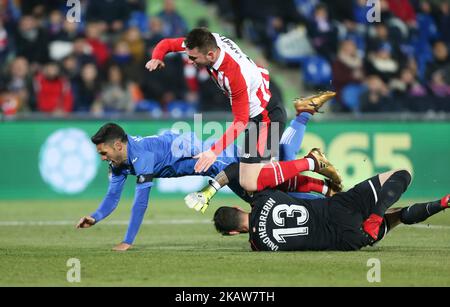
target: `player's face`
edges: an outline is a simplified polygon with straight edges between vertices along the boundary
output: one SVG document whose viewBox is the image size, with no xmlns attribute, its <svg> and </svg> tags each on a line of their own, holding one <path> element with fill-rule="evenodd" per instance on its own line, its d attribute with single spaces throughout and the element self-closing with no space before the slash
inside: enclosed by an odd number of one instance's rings
<svg viewBox="0 0 450 307">
<path fill-rule="evenodd" d="M 102 161 L 107 161 L 111 162 L 114 167 L 119 167 L 124 161 L 125 160 L 123 156 L 123 147 L 122 147 L 120 142 L 116 142 L 112 144 L 101 143 L 96 146 L 97 147 L 97 151 L 101 157 Z"/>
<path fill-rule="evenodd" d="M 214 53 L 211 51 L 206 54 L 201 53 L 198 48 L 190 49 L 186 48 L 186 52 L 189 58 L 190 63 L 194 64 L 197 67 L 202 68 L 200 67 L 212 66 L 213 64 L 211 57 L 211 55 Z"/>
</svg>

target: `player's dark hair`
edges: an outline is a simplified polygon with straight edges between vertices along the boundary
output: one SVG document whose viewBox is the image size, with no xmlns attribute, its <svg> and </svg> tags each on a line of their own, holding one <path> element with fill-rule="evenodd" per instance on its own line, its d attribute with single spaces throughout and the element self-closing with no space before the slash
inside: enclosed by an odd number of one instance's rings
<svg viewBox="0 0 450 307">
<path fill-rule="evenodd" d="M 216 210 L 215 214 L 213 219 L 216 230 L 223 235 L 227 235 L 231 231 L 238 231 L 240 227 L 240 212 L 238 209 L 230 207 L 221 207 Z"/>
<path fill-rule="evenodd" d="M 207 53 L 208 51 L 217 49 L 218 47 L 216 40 L 212 33 L 206 28 L 200 27 L 201 28 L 196 28 L 189 32 L 185 40 L 185 44 L 188 49 L 198 48 L 201 53 Z"/>
<path fill-rule="evenodd" d="M 119 140 L 124 143 L 127 143 L 127 136 L 125 132 L 119 125 L 112 123 L 107 123 L 101 127 L 95 135 L 91 137 L 91 141 L 96 145 L 103 143 L 110 143 Z"/>
</svg>

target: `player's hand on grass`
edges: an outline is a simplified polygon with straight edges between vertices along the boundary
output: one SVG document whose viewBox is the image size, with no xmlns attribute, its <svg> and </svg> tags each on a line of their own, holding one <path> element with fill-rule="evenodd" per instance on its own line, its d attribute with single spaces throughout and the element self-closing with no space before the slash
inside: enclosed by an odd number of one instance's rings
<svg viewBox="0 0 450 307">
<path fill-rule="evenodd" d="M 90 216 L 85 216 L 83 217 L 82 217 L 76 226 L 77 229 L 84 228 L 88 228 L 94 225 L 96 221 L 95 220 L 95 219 Z"/>
<path fill-rule="evenodd" d="M 157 70 L 157 69 L 161 69 L 165 68 L 165 63 L 163 61 L 155 59 L 153 59 L 147 62 L 145 67 L 151 72 Z"/>
<path fill-rule="evenodd" d="M 194 167 L 195 172 L 199 173 L 206 172 L 217 159 L 217 158 L 216 154 L 211 150 L 210 150 L 203 152 L 195 156 L 194 155 L 194 159 L 199 159 Z"/>
<path fill-rule="evenodd" d="M 129 250 L 132 246 L 132 245 L 125 243 L 124 244 L 123 242 L 119 244 L 112 248 L 113 251 L 125 251 Z"/>
</svg>

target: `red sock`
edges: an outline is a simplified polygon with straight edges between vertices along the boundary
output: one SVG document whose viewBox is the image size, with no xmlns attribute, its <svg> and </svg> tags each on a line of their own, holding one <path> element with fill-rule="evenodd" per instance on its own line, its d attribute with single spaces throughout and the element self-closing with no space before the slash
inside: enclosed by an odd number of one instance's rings
<svg viewBox="0 0 450 307">
<path fill-rule="evenodd" d="M 379 232 L 380 227 L 383 221 L 383 217 L 380 216 L 376 214 L 371 214 L 363 223 L 363 230 L 368 234 L 375 240 L 377 240 Z"/>
<path fill-rule="evenodd" d="M 301 172 L 310 170 L 310 164 L 307 158 L 296 160 L 290 161 L 269 163 L 262 168 L 259 174 L 257 181 L 257 190 L 261 191 L 267 188 L 273 188 L 281 184 L 294 177 Z"/>
<path fill-rule="evenodd" d="M 441 199 L 441 207 L 444 208 L 449 208 L 450 198 L 450 194 Z"/>
<path fill-rule="evenodd" d="M 312 192 L 323 193 L 324 191 L 325 182 L 322 180 L 302 175 L 299 174 L 277 187 L 279 189 L 286 192 L 294 192 L 307 193 Z"/>
</svg>

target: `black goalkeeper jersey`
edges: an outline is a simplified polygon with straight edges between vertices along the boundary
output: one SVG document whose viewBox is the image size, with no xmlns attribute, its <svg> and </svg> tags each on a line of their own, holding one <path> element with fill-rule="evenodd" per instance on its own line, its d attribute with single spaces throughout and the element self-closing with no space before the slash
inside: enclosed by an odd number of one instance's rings
<svg viewBox="0 0 450 307">
<path fill-rule="evenodd" d="M 249 227 L 250 241 L 253 250 L 268 251 L 291 251 L 314 250 L 331 250 L 335 249 L 338 241 L 338 232 L 329 217 L 329 199 L 309 200 L 302 200 L 293 198 L 282 192 L 272 190 L 268 190 L 257 194 L 253 203 L 254 206 L 249 218 Z"/>
</svg>

